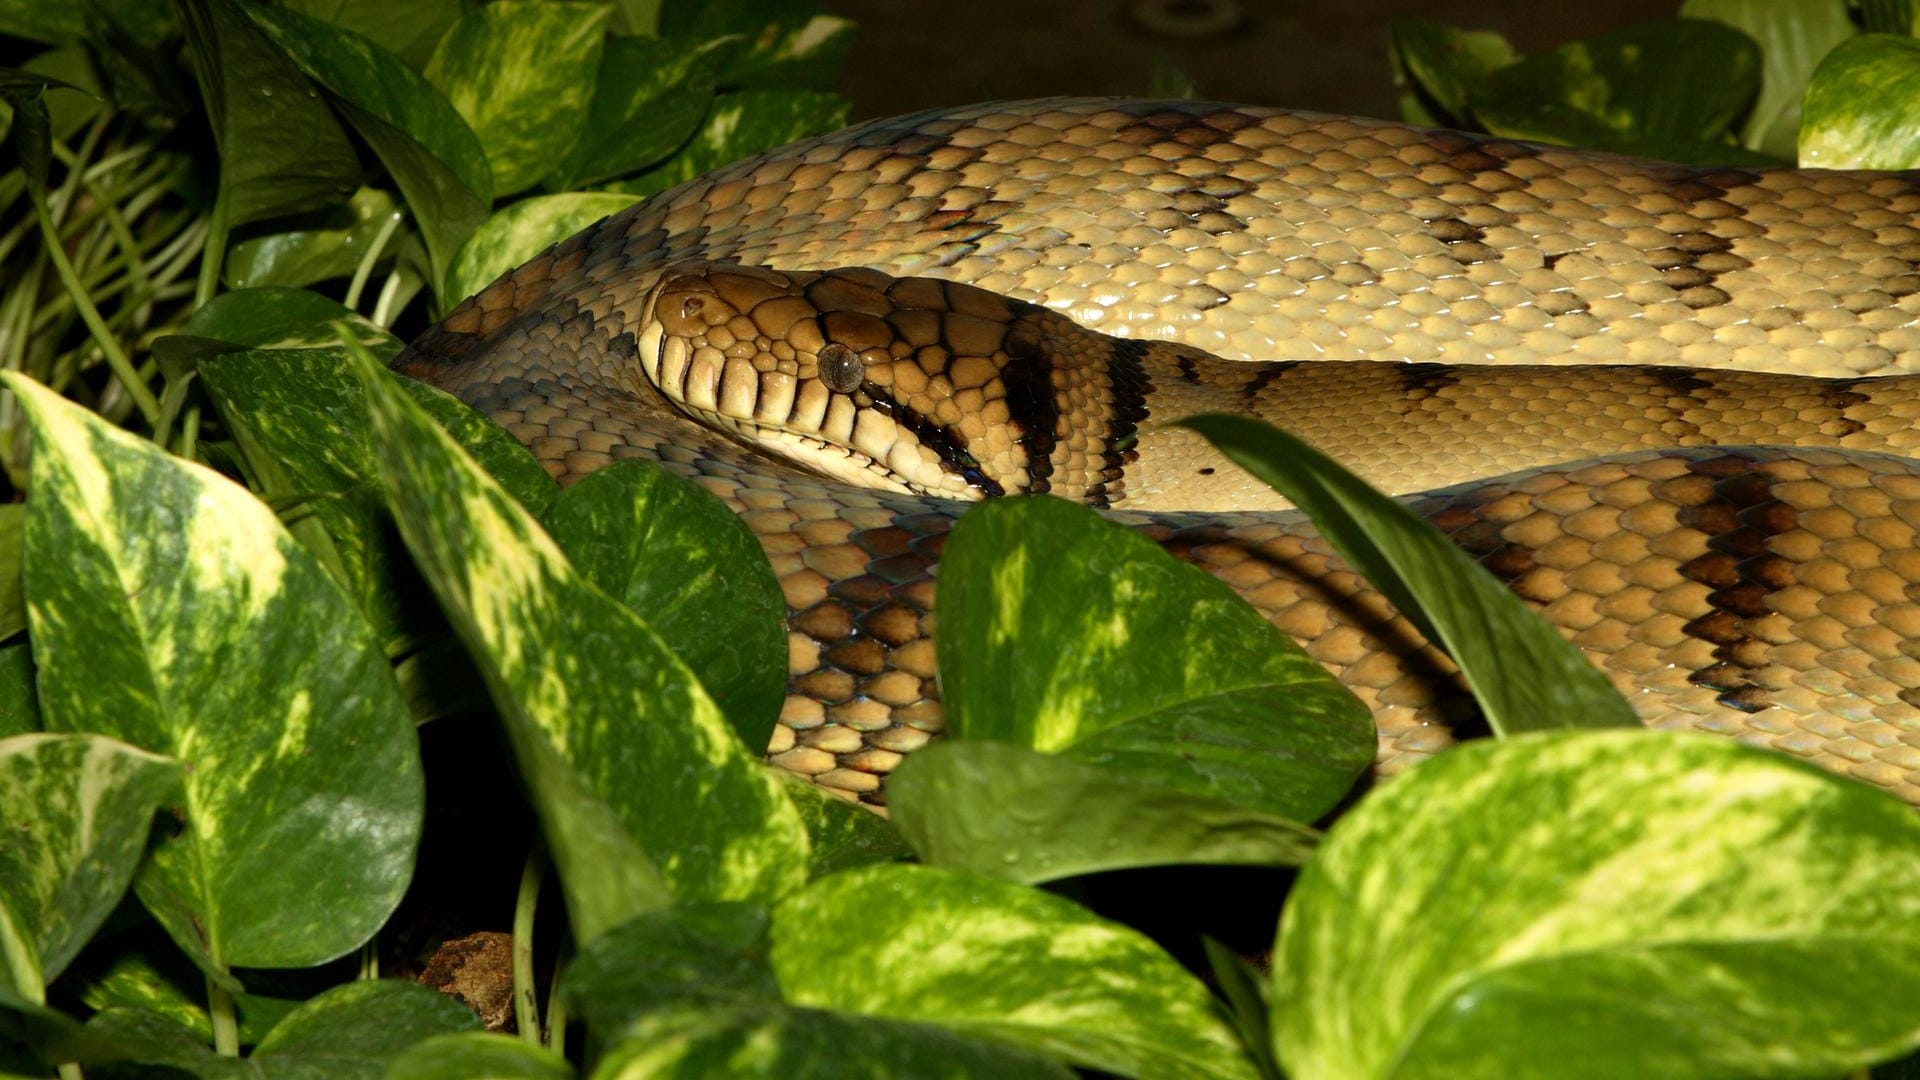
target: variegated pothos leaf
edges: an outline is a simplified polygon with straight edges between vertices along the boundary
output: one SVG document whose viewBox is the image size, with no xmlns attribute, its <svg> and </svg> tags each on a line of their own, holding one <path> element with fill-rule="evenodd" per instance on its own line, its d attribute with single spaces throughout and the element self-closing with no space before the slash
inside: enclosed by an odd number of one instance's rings
<svg viewBox="0 0 1920 1080">
<path fill-rule="evenodd" d="M 229 966 L 308 966 L 356 948 L 383 924 L 407 885 L 421 824 L 423 791 L 416 737 L 381 647 L 350 602 L 265 506 L 244 489 L 206 468 L 176 459 L 23 376 L 6 374 L 32 426 L 32 468 L 24 576 L 42 712 L 49 730 L 103 733 L 180 761 L 184 771 L 180 832 L 158 844 L 135 887 L 181 946 L 215 972 Z"/>
</svg>

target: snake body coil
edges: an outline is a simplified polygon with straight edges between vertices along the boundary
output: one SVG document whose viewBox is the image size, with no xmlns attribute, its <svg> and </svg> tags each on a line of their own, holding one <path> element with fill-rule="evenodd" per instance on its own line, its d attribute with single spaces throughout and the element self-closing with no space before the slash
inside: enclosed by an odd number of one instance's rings
<svg viewBox="0 0 1920 1080">
<path fill-rule="evenodd" d="M 772 557 L 790 605 L 790 693 L 771 757 L 837 791 L 877 801 L 883 774 L 941 730 L 929 627 L 939 541 L 968 499 L 1017 490 L 1048 490 L 1108 508 L 1238 589 L 1374 707 L 1387 771 L 1444 746 L 1470 706 L 1440 657 L 1303 524 L 1204 447 L 1154 422 L 1227 406 L 1283 422 L 1391 491 L 1444 487 L 1413 504 L 1587 651 L 1651 723 L 1713 731 L 1781 749 L 1920 800 L 1920 469 L 1914 453 L 1920 343 L 1920 175 L 1801 171 L 1701 170 L 1383 123 L 1214 104 L 1089 100 L 988 105 L 871 123 L 735 164 L 609 218 L 502 277 L 417 341 L 395 366 L 459 394 L 509 427 L 564 481 L 623 456 L 651 457 L 701 481 L 740 511 Z"/>
</svg>

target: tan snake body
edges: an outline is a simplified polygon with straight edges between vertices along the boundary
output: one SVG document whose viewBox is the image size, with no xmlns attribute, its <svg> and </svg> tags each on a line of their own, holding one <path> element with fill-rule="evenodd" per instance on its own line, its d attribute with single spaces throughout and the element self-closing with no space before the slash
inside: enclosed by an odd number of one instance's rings
<svg viewBox="0 0 1920 1080">
<path fill-rule="evenodd" d="M 1418 498 L 1414 505 L 1586 650 L 1651 723 L 1715 731 L 1796 754 L 1920 800 L 1920 463 L 1911 461 L 1916 397 L 1903 373 L 1920 367 L 1920 176 L 1892 174 L 1693 169 L 1391 124 L 1228 105 L 1089 100 L 986 105 L 871 123 L 734 164 L 607 219 L 501 278 L 417 341 L 395 366 L 457 393 L 513 430 L 563 482 L 622 456 L 650 457 L 697 479 L 740 511 L 772 558 L 789 602 L 790 692 L 770 756 L 827 787 L 878 802 L 883 774 L 941 730 L 930 635 L 934 560 L 963 499 L 998 490 L 1046 489 L 1107 507 L 1238 589 L 1374 707 L 1387 771 L 1443 747 L 1470 708 L 1441 658 L 1290 511 L 1243 509 L 1254 496 L 1201 448 L 1156 423 L 1191 408 L 1236 405 L 1283 421 L 1391 490 L 1559 462 Z M 757 416 L 802 424 L 783 438 L 806 468 L 745 445 Z M 1628 369 L 1551 368 L 1566 362 L 1644 365 Z M 1308 359 L 1414 364 L 1294 364 Z"/>
</svg>

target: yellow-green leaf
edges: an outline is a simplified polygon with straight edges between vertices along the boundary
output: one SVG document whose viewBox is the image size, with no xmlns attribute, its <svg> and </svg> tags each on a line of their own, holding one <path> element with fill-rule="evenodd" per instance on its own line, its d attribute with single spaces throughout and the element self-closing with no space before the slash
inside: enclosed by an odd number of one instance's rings
<svg viewBox="0 0 1920 1080">
<path fill-rule="evenodd" d="M 696 678 L 639 616 L 580 577 L 532 516 L 494 482 L 363 352 L 358 360 L 389 502 L 404 539 L 458 633 L 481 668 L 528 781 L 568 892 L 577 932 L 583 941 L 668 899 L 650 881 L 656 869 L 679 899 L 772 899 L 799 885 L 807 875 L 807 837 L 798 812 L 777 777 L 738 738 Z"/>
<path fill-rule="evenodd" d="M 1920 1044 L 1920 817 L 1885 793 L 1783 757 L 1696 734 L 1619 731 L 1539 734 L 1457 747 L 1382 787 L 1339 821 L 1289 896 L 1276 943 L 1271 1017 L 1276 1051 L 1292 1080 L 1485 1076 L 1546 1078 L 1839 1076 Z"/>
<path fill-rule="evenodd" d="M 380 645 L 344 595 L 259 500 L 221 475 L 170 456 L 25 377 L 0 375 L 21 402 L 32 429 L 32 487 L 27 509 L 25 582 L 42 711 L 49 730 L 99 732 L 179 760 L 184 772 L 179 832 L 158 842 L 135 887 L 177 942 L 216 971 L 229 965 L 306 967 L 359 947 L 384 923 L 408 883 L 422 815 L 422 781 L 415 735 Z"/>
</svg>

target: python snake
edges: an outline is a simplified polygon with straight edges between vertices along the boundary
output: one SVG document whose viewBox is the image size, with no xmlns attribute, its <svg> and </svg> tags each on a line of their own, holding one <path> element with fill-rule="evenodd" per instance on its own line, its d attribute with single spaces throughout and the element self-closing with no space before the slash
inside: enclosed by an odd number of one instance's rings
<svg viewBox="0 0 1920 1080">
<path fill-rule="evenodd" d="M 770 555 L 789 603 L 790 687 L 770 759 L 843 794 L 883 804 L 883 775 L 942 730 L 930 634 L 934 567 L 946 529 L 973 497 L 1046 490 L 1104 507 L 1234 587 L 1367 701 L 1378 721 L 1380 769 L 1388 773 L 1447 745 L 1473 712 L 1448 663 L 1292 513 L 1167 420 L 1197 409 L 1237 408 L 1278 419 L 1388 490 L 1423 493 L 1411 504 L 1538 609 L 1612 677 L 1648 724 L 1716 732 L 1788 752 L 1920 801 L 1920 471 L 1913 454 L 1920 347 L 1920 174 L 1691 168 L 1389 123 L 1220 104 L 1103 99 L 990 104 L 869 123 L 739 162 L 615 214 L 515 269 L 455 309 L 396 361 L 397 369 L 454 392 L 516 433 L 563 483 L 620 457 L 648 457 L 696 479 L 739 511 Z"/>
</svg>

